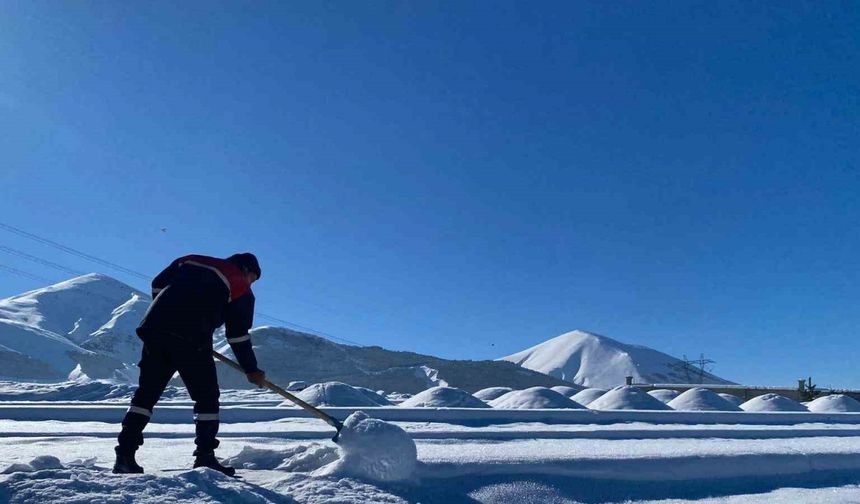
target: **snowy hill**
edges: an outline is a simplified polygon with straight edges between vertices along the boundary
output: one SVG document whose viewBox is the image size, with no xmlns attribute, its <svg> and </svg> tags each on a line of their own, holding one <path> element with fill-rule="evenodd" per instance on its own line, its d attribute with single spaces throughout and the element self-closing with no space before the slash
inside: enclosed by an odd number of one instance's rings
<svg viewBox="0 0 860 504">
<path fill-rule="evenodd" d="M 263 326 L 251 330 L 252 341 L 260 365 L 274 382 L 281 383 L 297 380 L 313 383 L 336 381 L 377 390 L 417 393 L 432 387 L 447 386 L 462 388 L 470 393 L 491 386 L 507 386 L 518 389 L 540 386 L 550 387 L 564 384 L 561 380 L 502 361 L 482 361 L 450 360 L 416 353 L 386 350 L 380 347 L 361 347 L 339 344 L 324 338 L 283 328 Z M 248 384 L 244 376 L 231 369 L 219 364 L 219 382 L 226 388 L 247 388 Z M 215 349 L 232 356 L 228 345 L 222 344 Z"/>
<path fill-rule="evenodd" d="M 0 375 L 10 378 L 46 380 L 64 379 L 81 363 L 105 368 L 105 377 L 112 374 L 108 361 L 115 360 L 120 363 L 134 348 L 125 349 L 115 355 L 107 349 L 98 352 L 99 345 L 93 345 L 93 338 L 103 339 L 109 337 L 117 339 L 115 346 L 137 347 L 136 351 L 139 356 L 139 343 L 132 333 L 137 321 L 132 321 L 134 315 L 147 306 L 146 296 L 121 282 L 100 274 L 89 274 L 9 298 L 0 301 Z"/>
<path fill-rule="evenodd" d="M 701 381 L 697 372 L 689 373 L 684 371 L 684 364 L 681 360 L 647 347 L 625 344 L 607 337 L 579 330 L 575 330 L 499 360 L 512 362 L 525 368 L 540 372 L 587 387 L 611 388 L 624 384 L 626 376 L 631 376 L 636 383 L 696 383 L 727 384 L 731 382 L 705 372 Z"/>
<path fill-rule="evenodd" d="M 88 274 L 0 301 L 0 377 L 16 380 L 62 381 L 69 377 L 107 378 L 136 383 L 138 362 L 142 345 L 134 331 L 151 302 L 148 296 L 117 280 L 101 274 Z M 253 344 L 261 366 L 273 381 L 283 383 L 298 380 L 314 383 L 338 381 L 379 390 L 416 393 L 431 387 L 453 385 L 471 392 L 490 386 L 504 385 L 516 388 L 563 385 L 562 381 L 506 362 L 450 360 L 407 352 L 396 352 L 377 347 L 360 347 L 338 344 L 323 338 L 276 327 L 259 327 L 252 331 Z M 219 364 L 219 376 L 222 386 L 229 388 L 250 388 L 243 376 Z M 223 343 L 223 330 L 215 335 L 216 349 L 231 355 L 229 347 Z"/>
</svg>

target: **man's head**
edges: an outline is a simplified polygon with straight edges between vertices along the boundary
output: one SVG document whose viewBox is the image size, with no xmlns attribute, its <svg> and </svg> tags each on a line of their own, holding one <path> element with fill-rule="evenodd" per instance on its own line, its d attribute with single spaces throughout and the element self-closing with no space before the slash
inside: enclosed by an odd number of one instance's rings
<svg viewBox="0 0 860 504">
<path fill-rule="evenodd" d="M 252 253 L 237 253 L 225 259 L 240 268 L 250 284 L 259 279 L 261 275 L 261 270 L 257 259 Z"/>
</svg>

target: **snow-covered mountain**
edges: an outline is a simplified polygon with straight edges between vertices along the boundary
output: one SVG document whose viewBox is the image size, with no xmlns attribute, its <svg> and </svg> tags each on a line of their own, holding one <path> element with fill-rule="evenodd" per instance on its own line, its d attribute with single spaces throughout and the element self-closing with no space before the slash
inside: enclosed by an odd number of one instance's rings
<svg viewBox="0 0 860 504">
<path fill-rule="evenodd" d="M 92 343 L 116 335 L 132 335 L 138 320 L 132 320 L 137 312 L 148 305 L 147 297 L 125 284 L 104 275 L 89 274 L 9 298 L 0 300 L 0 375 L 7 377 L 45 380 L 66 378 L 79 363 L 105 367 L 104 362 L 115 357 L 120 362 L 131 350 L 120 352 L 115 356 L 109 349 L 97 352 Z M 105 369 L 108 376 L 112 373 Z"/>
<path fill-rule="evenodd" d="M 631 376 L 636 383 L 698 383 L 727 384 L 731 382 L 708 373 L 700 375 L 696 369 L 691 369 L 681 360 L 648 347 L 626 344 L 607 337 L 580 330 L 574 330 L 522 351 L 500 359 L 583 386 L 609 389 L 624 384 L 626 376 Z"/>
<path fill-rule="evenodd" d="M 274 382 L 283 383 L 298 380 L 313 383 L 336 381 L 377 390 L 417 393 L 431 387 L 451 385 L 472 392 L 491 386 L 500 385 L 518 389 L 536 386 L 552 386 L 565 384 L 561 380 L 502 361 L 452 360 L 409 352 L 387 350 L 377 346 L 363 347 L 339 344 L 317 336 L 277 327 L 257 327 L 250 332 L 260 366 Z M 248 387 L 244 376 L 219 363 L 219 382 L 226 388 Z M 216 350 L 232 356 L 228 345 L 223 343 Z"/>
<path fill-rule="evenodd" d="M 134 331 L 150 303 L 148 296 L 117 280 L 101 274 L 90 274 L 0 301 L 0 377 L 22 380 L 62 380 L 68 377 L 109 378 L 135 382 L 142 345 Z M 252 340 L 260 365 L 274 382 L 281 383 L 300 380 L 310 383 L 338 381 L 374 389 L 414 393 L 436 386 L 456 386 L 472 392 L 490 386 L 502 385 L 518 388 L 562 385 L 561 380 L 505 362 L 493 361 L 458 361 L 407 352 L 396 352 L 377 347 L 360 347 L 338 344 L 323 338 L 278 327 L 260 327 L 252 330 Z M 228 388 L 250 388 L 244 376 L 218 363 L 220 384 Z M 230 355 L 229 346 L 223 343 L 223 330 L 215 335 L 216 349 Z"/>
</svg>

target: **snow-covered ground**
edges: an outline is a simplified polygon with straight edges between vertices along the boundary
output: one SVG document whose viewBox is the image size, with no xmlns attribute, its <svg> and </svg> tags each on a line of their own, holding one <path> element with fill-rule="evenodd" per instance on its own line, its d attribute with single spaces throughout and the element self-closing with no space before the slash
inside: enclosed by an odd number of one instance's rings
<svg viewBox="0 0 860 504">
<path fill-rule="evenodd" d="M 412 476 L 404 481 L 382 483 L 361 477 L 327 474 L 323 468 L 342 457 L 330 439 L 333 430 L 321 421 L 303 416 L 300 410 L 275 406 L 269 397 L 245 391 L 224 394 L 235 402 L 226 408 L 218 454 L 240 468 L 241 479 L 231 479 L 204 469 L 190 470 L 193 436 L 190 405 L 180 397 L 158 408 L 138 457 L 147 475 L 111 475 L 114 440 L 125 408 L 114 401 L 0 401 L 0 474 L 0 502 L 225 502 L 274 503 L 294 502 L 551 503 L 642 502 L 814 502 L 837 503 L 860 502 L 860 413 L 775 413 L 672 411 L 507 410 L 454 408 L 365 408 L 371 416 L 384 418 L 407 431 L 416 442 L 418 465 Z M 45 454 L 57 457 L 59 464 L 37 461 L 31 469 L 28 464 Z M 326 408 L 341 419 L 357 408 Z"/>
</svg>

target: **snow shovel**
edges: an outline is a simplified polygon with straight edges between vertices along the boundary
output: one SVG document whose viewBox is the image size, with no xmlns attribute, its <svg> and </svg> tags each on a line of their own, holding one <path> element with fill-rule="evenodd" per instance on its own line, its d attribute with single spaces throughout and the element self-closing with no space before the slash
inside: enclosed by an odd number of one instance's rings
<svg viewBox="0 0 860 504">
<path fill-rule="evenodd" d="M 265 380 L 263 385 L 270 390 L 278 394 L 319 418 L 335 428 L 336 432 L 332 439 L 336 444 L 341 431 L 343 427 L 343 423 L 319 409 L 299 398 L 277 385 Z M 246 373 L 238 363 L 223 355 L 213 350 L 213 357 L 244 374 Z"/>
</svg>

